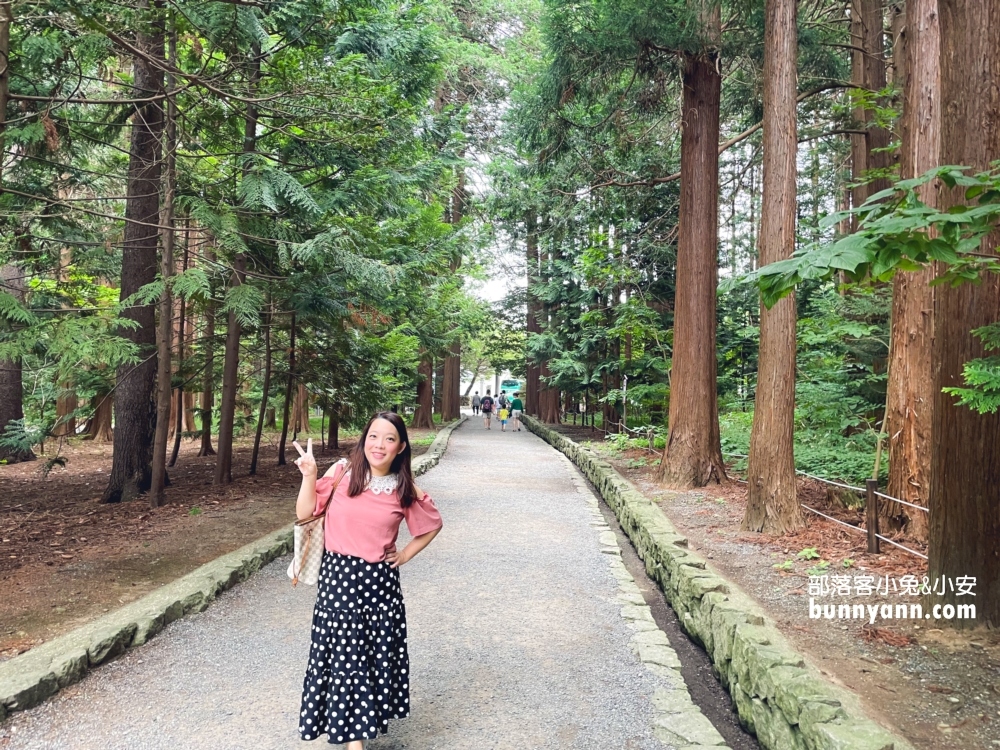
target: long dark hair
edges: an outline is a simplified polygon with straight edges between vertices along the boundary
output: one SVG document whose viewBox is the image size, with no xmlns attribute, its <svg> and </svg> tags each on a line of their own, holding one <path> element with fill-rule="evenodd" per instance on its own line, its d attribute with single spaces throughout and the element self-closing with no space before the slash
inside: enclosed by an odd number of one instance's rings
<svg viewBox="0 0 1000 750">
<path fill-rule="evenodd" d="M 405 423 L 399 415 L 393 412 L 383 411 L 374 415 L 365 426 L 358 443 L 352 451 L 349 464 L 351 475 L 348 491 L 349 496 L 354 497 L 364 491 L 371 478 L 371 469 L 364 449 L 369 431 L 376 420 L 383 419 L 391 423 L 397 431 L 400 440 L 406 447 L 395 457 L 390 467 L 390 473 L 398 474 L 397 494 L 403 508 L 409 507 L 416 499 L 411 462 L 412 453 Z"/>
</svg>

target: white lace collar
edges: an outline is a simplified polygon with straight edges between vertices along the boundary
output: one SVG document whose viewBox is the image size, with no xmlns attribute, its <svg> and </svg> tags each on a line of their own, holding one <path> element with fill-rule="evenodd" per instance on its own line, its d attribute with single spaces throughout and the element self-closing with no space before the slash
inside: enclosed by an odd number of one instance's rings
<svg viewBox="0 0 1000 750">
<path fill-rule="evenodd" d="M 398 484 L 398 474 L 392 473 L 384 476 L 372 476 L 369 481 L 367 488 L 375 494 L 390 494 L 396 491 Z"/>
</svg>

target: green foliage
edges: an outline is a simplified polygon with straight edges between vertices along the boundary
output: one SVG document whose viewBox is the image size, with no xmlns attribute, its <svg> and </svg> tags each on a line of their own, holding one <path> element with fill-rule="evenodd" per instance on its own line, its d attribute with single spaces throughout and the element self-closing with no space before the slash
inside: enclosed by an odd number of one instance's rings
<svg viewBox="0 0 1000 750">
<path fill-rule="evenodd" d="M 810 548 L 805 548 L 801 550 L 797 553 L 797 557 L 804 560 L 809 560 L 818 559 L 821 557 L 816 547 L 812 547 Z"/>
<path fill-rule="evenodd" d="M 983 239 L 995 229 L 1000 216 L 1000 167 L 981 173 L 969 174 L 967 167 L 943 166 L 929 171 L 917 178 L 899 181 L 891 188 L 874 194 L 861 206 L 853 210 L 833 213 L 824 220 L 827 225 L 833 225 L 852 215 L 859 218 L 859 231 L 843 237 L 830 245 L 811 246 L 797 251 L 792 258 L 768 265 L 749 277 L 758 283 L 764 303 L 771 306 L 802 281 L 828 279 L 839 270 L 858 280 L 868 278 L 886 282 L 896 271 L 912 271 L 934 262 L 944 263 L 948 269 L 935 282 L 955 285 L 967 281 L 976 281 L 983 272 L 1000 273 L 1000 259 L 978 252 Z M 921 188 L 931 189 L 937 181 L 958 192 L 963 200 L 943 210 L 929 206 L 920 198 Z"/>
<path fill-rule="evenodd" d="M 821 560 L 820 561 L 806 570 L 807 575 L 812 576 L 820 576 L 827 575 L 829 572 L 830 565 L 829 561 Z"/>
<path fill-rule="evenodd" d="M 1000 406 L 1000 356 L 990 356 L 991 357 L 978 358 L 965 363 L 963 370 L 963 377 L 966 387 L 945 387 L 944 392 L 957 397 L 957 403 L 973 409 L 981 414 L 995 413 Z M 986 351 L 1000 351 L 1000 323 L 976 329 L 972 333 L 982 341 Z"/>
</svg>

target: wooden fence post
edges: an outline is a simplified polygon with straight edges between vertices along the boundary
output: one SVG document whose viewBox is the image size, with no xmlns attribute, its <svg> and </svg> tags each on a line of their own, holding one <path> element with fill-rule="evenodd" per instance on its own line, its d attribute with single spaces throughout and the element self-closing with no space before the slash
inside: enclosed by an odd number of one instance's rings
<svg viewBox="0 0 1000 750">
<path fill-rule="evenodd" d="M 866 504 L 867 538 L 868 541 L 867 548 L 868 553 L 879 553 L 880 549 L 879 540 L 877 536 L 879 532 L 878 525 L 878 498 L 875 493 L 878 485 L 877 480 L 869 479 L 866 482 Z"/>
</svg>

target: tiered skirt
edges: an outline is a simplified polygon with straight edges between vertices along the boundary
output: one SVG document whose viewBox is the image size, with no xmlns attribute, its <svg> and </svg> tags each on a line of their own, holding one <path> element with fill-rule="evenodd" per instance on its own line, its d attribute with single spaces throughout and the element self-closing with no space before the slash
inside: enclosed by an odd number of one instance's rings
<svg viewBox="0 0 1000 750">
<path fill-rule="evenodd" d="M 405 718 L 409 712 L 409 667 L 406 643 L 406 622 L 398 569 L 391 568 L 388 563 L 370 563 L 360 558 L 328 552 L 323 557 L 312 624 L 312 643 L 304 682 L 299 731 L 303 740 L 314 740 L 327 733 L 330 743 L 340 744 L 363 739 L 373 739 L 386 732 L 390 719 Z"/>
</svg>

